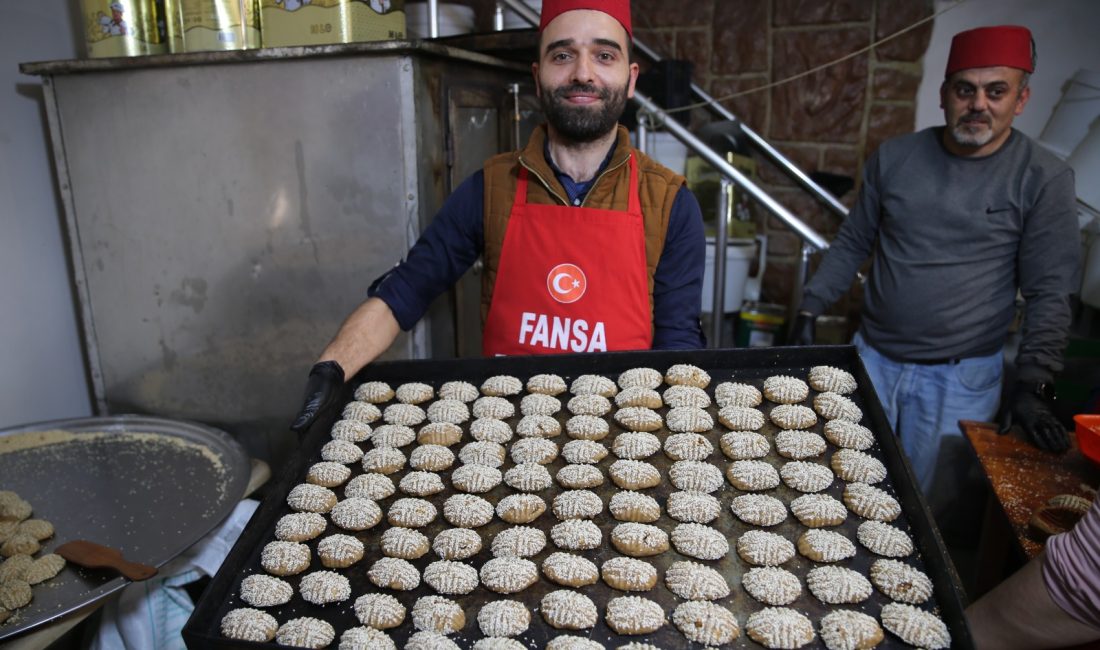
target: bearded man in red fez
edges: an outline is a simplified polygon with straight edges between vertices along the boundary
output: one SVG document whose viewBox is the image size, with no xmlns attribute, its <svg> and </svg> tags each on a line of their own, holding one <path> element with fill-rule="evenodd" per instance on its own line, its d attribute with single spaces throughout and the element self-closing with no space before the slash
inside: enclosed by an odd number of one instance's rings
<svg viewBox="0 0 1100 650">
<path fill-rule="evenodd" d="M 855 341 L 888 417 L 936 514 L 944 514 L 957 491 L 949 456 L 955 448 L 966 454 L 957 422 L 962 419 L 988 421 L 997 417 L 1008 333 L 1015 316 L 1018 290 L 1026 302 L 1013 382 L 1003 405 L 1004 424 L 1018 424 L 1036 447 L 1060 452 L 1068 447 L 1067 431 L 1051 412 L 1051 383 L 1061 367 L 1071 319 L 1069 296 L 1075 291 L 1079 260 L 1073 170 L 1011 126 L 1024 110 L 1030 95 L 1028 80 L 1035 67 L 1035 49 L 1029 30 L 1016 25 L 971 29 L 955 36 L 939 97 L 947 124 L 887 141 L 867 160 L 859 199 L 805 290 L 795 333 L 804 344 L 813 339 L 813 320 L 847 290 L 858 268 L 870 255 L 873 264 L 865 290 L 861 325 Z"/>
<path fill-rule="evenodd" d="M 538 53 L 531 70 L 547 123 L 536 128 L 524 149 L 494 157 L 456 189 L 405 259 L 369 286 L 368 299 L 349 317 L 311 370 L 304 405 L 291 428 L 303 432 L 338 394 L 343 382 L 384 352 L 402 329 L 411 329 L 439 294 L 453 285 L 480 256 L 483 260 L 482 282 L 483 352 L 486 356 L 652 349 L 697 349 L 705 345 L 699 321 L 705 241 L 700 207 L 681 174 L 665 168 L 630 145 L 628 131 L 617 123 L 638 79 L 639 66 L 631 60 L 631 17 L 629 0 L 544 0 L 542 7 Z"/>
</svg>

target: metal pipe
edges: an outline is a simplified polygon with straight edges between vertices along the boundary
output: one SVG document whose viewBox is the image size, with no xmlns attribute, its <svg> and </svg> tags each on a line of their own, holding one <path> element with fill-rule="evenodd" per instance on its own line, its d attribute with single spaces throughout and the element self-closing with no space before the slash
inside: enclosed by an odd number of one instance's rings
<svg viewBox="0 0 1100 650">
<path fill-rule="evenodd" d="M 429 37 L 434 39 L 439 37 L 439 23 L 438 0 L 428 0 L 429 20 Z"/>
<path fill-rule="evenodd" d="M 809 268 L 810 258 L 814 251 L 804 243 L 800 250 L 800 257 L 794 285 L 792 289 L 790 304 L 788 306 L 787 321 L 790 326 L 790 330 L 793 330 L 795 317 L 801 302 L 804 288 L 809 277 Z"/>
<path fill-rule="evenodd" d="M 494 5 L 493 24 L 493 30 L 498 32 L 504 30 L 503 6 L 500 0 L 497 0 Z"/>
<path fill-rule="evenodd" d="M 731 209 L 730 192 L 732 184 L 728 178 L 721 178 L 716 223 L 713 294 L 712 304 L 711 333 L 711 348 L 722 348 L 722 328 L 724 317 L 724 303 L 726 279 L 726 255 L 729 221 Z"/>
<path fill-rule="evenodd" d="M 648 153 L 648 128 L 645 117 L 643 115 L 639 115 L 637 120 L 636 131 L 636 148 L 643 153 Z"/>
<path fill-rule="evenodd" d="M 846 217 L 849 210 L 833 195 L 814 181 L 779 151 L 718 102 L 698 85 L 691 83 L 692 94 L 701 101 L 707 103 L 707 108 L 722 119 L 738 121 L 744 134 L 753 145 L 770 160 L 839 216 Z M 658 53 L 641 42 L 635 39 L 634 48 L 655 62 L 663 59 Z"/>
<path fill-rule="evenodd" d="M 519 150 L 522 146 L 520 139 L 521 116 L 520 105 L 520 83 L 513 83 L 509 85 L 509 91 L 512 96 L 513 103 L 512 126 L 512 150 Z"/>
<path fill-rule="evenodd" d="M 814 181 L 779 151 L 744 123 L 739 121 L 743 132 L 752 144 L 770 160 L 839 216 L 846 217 L 849 210 L 833 195 Z M 720 104 L 700 87 L 692 82 L 691 88 L 694 95 L 701 101 L 707 103 L 707 108 L 724 120 L 737 120 L 736 116 Z M 539 15 L 519 0 L 500 0 L 533 26 L 539 25 Z M 654 62 L 660 62 L 663 58 L 657 52 L 635 38 L 633 44 L 635 49 Z"/>
<path fill-rule="evenodd" d="M 634 99 L 651 117 L 657 125 L 663 127 L 727 178 L 731 180 L 739 187 L 743 188 L 771 214 L 782 221 L 804 241 L 818 250 L 828 249 L 828 242 L 808 225 L 776 201 L 772 197 L 700 140 L 676 120 L 670 118 L 664 111 L 645 95 L 635 91 Z"/>
</svg>

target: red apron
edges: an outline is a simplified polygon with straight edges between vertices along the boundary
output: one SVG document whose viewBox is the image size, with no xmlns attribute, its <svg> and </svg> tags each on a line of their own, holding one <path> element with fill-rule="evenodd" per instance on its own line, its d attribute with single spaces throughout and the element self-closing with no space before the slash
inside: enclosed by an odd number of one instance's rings
<svg viewBox="0 0 1100 650">
<path fill-rule="evenodd" d="M 629 160 L 629 203 L 627 212 L 557 205 L 533 205 L 527 203 L 528 171 L 521 166 L 483 336 L 483 352 L 486 356 L 649 349 L 653 343 L 642 211 L 640 205 L 635 158 L 632 154 Z"/>
</svg>

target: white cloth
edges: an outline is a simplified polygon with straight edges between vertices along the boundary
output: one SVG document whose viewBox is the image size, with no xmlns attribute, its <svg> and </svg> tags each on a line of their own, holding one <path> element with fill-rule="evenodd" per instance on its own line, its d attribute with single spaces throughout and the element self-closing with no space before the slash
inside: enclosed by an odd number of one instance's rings
<svg viewBox="0 0 1100 650">
<path fill-rule="evenodd" d="M 153 578 L 131 584 L 112 597 L 103 608 L 99 627 L 89 650 L 172 650 L 185 648 L 181 632 L 195 606 L 183 587 L 205 576 L 213 576 L 233 546 L 258 505 L 258 500 L 246 499 L 240 502 L 225 521 L 182 554 L 161 568 Z"/>
</svg>

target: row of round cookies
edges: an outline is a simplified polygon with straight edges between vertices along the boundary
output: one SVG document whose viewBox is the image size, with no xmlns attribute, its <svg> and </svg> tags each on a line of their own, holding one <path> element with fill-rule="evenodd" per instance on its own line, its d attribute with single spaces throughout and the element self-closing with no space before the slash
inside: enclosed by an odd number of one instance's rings
<svg viewBox="0 0 1100 650">
<path fill-rule="evenodd" d="M 457 426 L 470 416 L 454 403 L 444 403 L 451 400 L 465 407 L 468 401 L 474 401 L 473 414 L 479 418 L 470 426 L 470 433 L 477 441 L 460 449 L 459 457 L 465 463 L 451 475 L 455 487 L 464 493 L 452 496 L 444 506 L 444 517 L 455 526 L 478 526 L 480 522 L 462 519 L 471 513 L 482 513 L 474 518 L 492 518 L 493 506 L 481 498 L 468 494 L 485 492 L 504 479 L 514 490 L 539 490 L 549 486 L 550 477 L 540 462 L 532 462 L 532 458 L 546 462 L 547 444 L 557 451 L 554 443 L 540 436 L 549 435 L 551 437 L 558 434 L 551 428 L 541 429 L 536 435 L 528 434 L 512 446 L 513 459 L 518 467 L 509 470 L 510 474 L 521 465 L 541 472 L 516 472 L 513 480 L 501 476 L 497 468 L 503 463 L 504 449 L 496 439 L 504 442 L 511 438 L 511 432 L 500 418 L 512 417 L 511 403 L 499 398 L 511 392 L 519 392 L 519 382 L 514 378 L 494 378 L 483 386 L 483 392 L 498 394 L 487 396 L 496 400 L 478 396 L 477 390 L 472 385 L 452 382 L 439 389 L 442 399 L 430 405 L 421 418 L 409 417 L 417 414 L 406 406 L 415 406 L 414 402 L 431 399 L 431 388 L 423 384 L 405 384 L 395 391 L 377 384 L 366 384 L 356 394 L 371 401 L 354 402 L 344 411 L 347 418 L 333 429 L 334 442 L 327 445 L 321 456 L 327 459 L 317 465 L 310 472 L 313 483 L 335 482 L 338 484 L 340 471 L 337 468 L 348 469 L 342 463 L 363 462 L 364 469 L 369 469 L 370 473 L 355 478 L 361 485 L 348 485 L 344 495 L 364 493 L 364 496 L 349 496 L 345 501 L 334 505 L 335 494 L 318 499 L 318 494 L 324 494 L 308 485 L 296 487 L 289 499 L 297 510 L 329 511 L 334 522 L 340 521 L 340 527 L 349 527 L 347 512 L 370 508 L 355 500 L 366 499 L 372 503 L 370 497 L 384 498 L 394 491 L 391 481 L 388 494 L 373 492 L 366 485 L 380 483 L 380 479 L 404 466 L 404 456 L 399 447 L 410 444 L 415 437 L 429 444 L 419 446 L 408 460 L 416 470 L 409 473 L 401 481 L 402 492 L 424 496 L 443 490 L 437 474 L 434 482 L 426 477 L 434 475 L 425 470 L 447 468 L 441 467 L 436 456 L 450 457 L 443 465 L 449 466 L 455 456 L 449 453 L 438 453 L 439 449 L 428 449 L 433 454 L 420 454 L 423 458 L 417 459 L 417 451 L 425 451 L 425 446 L 441 448 L 443 452 L 449 452 L 448 445 L 457 443 L 461 437 L 461 429 Z M 673 543 L 680 552 L 700 559 L 713 559 L 714 548 L 724 544 L 728 550 L 728 543 L 722 538 L 706 531 L 714 531 L 693 520 L 710 516 L 705 514 L 690 514 L 708 512 L 717 508 L 717 502 L 709 493 L 722 485 L 721 474 L 714 475 L 717 469 L 701 460 L 692 460 L 711 444 L 696 432 L 712 428 L 712 423 L 706 423 L 704 428 L 691 424 L 697 413 L 681 421 L 674 417 L 676 409 L 696 409 L 705 404 L 699 393 L 709 401 L 709 396 L 702 389 L 704 385 L 673 384 L 673 387 L 665 391 L 664 401 L 672 406 L 668 417 L 670 430 L 680 431 L 665 438 L 665 453 L 676 462 L 670 474 L 672 482 L 683 491 L 674 494 L 669 500 L 670 513 L 678 513 L 674 518 L 684 522 L 673 531 Z M 592 422 L 581 419 L 578 424 L 576 419 L 586 417 L 597 418 L 608 412 L 605 395 L 617 387 L 607 378 L 592 376 L 579 378 L 573 382 L 575 397 L 567 405 L 574 415 L 565 425 L 571 437 L 577 438 L 567 444 L 560 451 L 568 460 L 577 462 L 566 466 L 577 470 L 592 470 L 593 468 L 586 463 L 599 462 L 601 449 L 604 456 L 607 448 L 594 441 L 608 435 L 605 428 L 592 425 Z M 554 513 L 562 520 L 550 533 L 559 548 L 582 550 L 594 543 L 600 544 L 600 530 L 591 521 L 578 518 L 584 515 L 593 516 L 604 509 L 602 501 L 594 493 L 584 490 L 585 487 L 595 487 L 593 481 L 603 482 L 599 471 L 575 471 L 563 476 L 564 469 L 558 473 L 558 481 L 572 490 L 560 494 L 554 499 Z M 615 440 L 615 452 L 621 457 L 614 463 L 609 473 L 618 487 L 636 490 L 654 486 L 662 477 L 643 470 L 644 467 L 653 467 L 636 460 L 636 457 L 645 457 L 647 450 L 650 455 L 662 446 L 653 434 L 642 432 L 621 433 Z M 390 543 L 422 548 L 426 553 L 427 539 L 413 529 L 427 523 L 424 518 L 434 518 L 434 506 L 430 502 L 419 503 L 417 498 L 403 498 L 391 505 L 388 518 L 392 524 L 414 528 L 391 528 L 382 537 L 383 553 L 387 544 L 387 534 L 394 538 Z M 512 534 L 499 536 L 494 540 L 494 555 L 498 555 L 497 546 L 504 548 L 509 545 L 500 542 L 504 539 L 512 540 L 508 551 L 499 552 L 504 555 L 499 565 L 508 569 L 500 572 L 501 575 L 538 575 L 530 561 L 516 562 L 515 557 L 524 555 L 523 548 L 539 548 L 546 543 L 541 530 L 517 527 Z M 424 574 L 426 580 L 441 593 L 461 593 L 467 587 L 460 586 L 456 592 L 454 584 L 477 585 L 477 574 L 472 568 L 446 559 L 429 566 L 435 569 Z M 614 545 L 628 554 L 646 555 L 653 552 L 652 548 L 629 548 L 637 540 L 668 538 L 660 529 L 637 522 L 621 523 L 611 535 Z M 713 630 L 700 637 L 700 616 L 707 620 L 717 620 L 715 612 L 722 608 L 714 606 L 707 608 L 704 603 L 684 603 L 672 616 L 682 629 L 692 631 L 700 642 L 714 642 Z M 548 416 L 554 414 L 541 405 L 547 403 L 547 400 L 528 399 L 535 396 L 546 396 L 556 390 L 559 393 L 564 391 L 564 380 L 550 376 L 533 377 L 528 387 L 543 390 L 524 397 L 520 405 L 526 419 L 533 416 Z M 635 621 L 648 609 L 653 620 L 661 611 L 654 602 L 627 596 L 626 600 L 616 599 L 614 607 L 608 605 L 609 624 L 620 618 Z M 790 627 L 788 612 L 780 610 L 759 612 L 750 618 L 746 628 L 752 636 L 755 628 L 777 628 L 779 636 L 783 636 L 783 626 Z M 613 497 L 610 504 L 611 513 L 621 520 L 627 510 L 645 510 L 638 502 L 645 499 L 617 497 L 642 497 L 638 492 L 621 492 Z M 325 598 L 340 599 L 344 590 L 328 585 L 320 591 L 328 596 L 314 594 L 316 584 L 322 582 L 319 574 L 316 579 L 303 579 L 302 596 L 311 602 L 324 601 Z M 379 561 L 371 570 L 383 582 L 395 576 L 399 578 L 404 574 L 408 578 L 417 571 L 396 562 Z M 737 458 L 742 445 L 736 440 L 727 440 L 728 436 L 743 437 L 752 433 L 748 430 L 760 426 L 740 425 L 741 430 L 723 436 L 722 449 L 731 458 Z M 681 562 L 677 567 L 679 571 L 670 571 L 669 575 L 685 574 L 684 585 L 706 584 L 708 581 L 697 578 L 703 567 L 692 568 L 693 562 Z M 753 472 L 751 464 L 746 472 L 736 472 L 737 460 L 726 475 L 733 484 L 746 481 L 750 484 L 742 485 L 742 489 L 761 489 L 752 485 L 753 477 L 760 472 Z M 510 506 L 527 502 L 518 508 L 530 510 L 531 494 L 517 494 L 498 502 L 497 513 L 507 512 Z M 632 563 L 649 566 L 625 556 L 605 563 L 604 575 L 614 575 L 617 569 L 622 572 Z M 654 374 L 656 371 L 639 368 L 620 377 L 623 390 L 617 397 L 639 387 L 631 384 L 631 375 Z M 354 437 L 359 436 L 361 440 L 370 437 L 375 446 L 365 454 L 348 449 L 348 445 L 338 443 L 355 442 Z M 720 384 L 715 396 L 720 402 L 747 385 Z M 759 581 L 746 574 L 745 589 L 756 583 L 771 583 L 771 566 L 761 569 Z M 700 369 L 688 367 L 683 375 L 693 382 L 706 375 Z M 839 626 L 844 615 L 822 620 L 822 634 L 827 639 L 827 629 L 834 618 L 841 632 L 844 626 Z M 383 414 L 371 402 L 385 402 L 396 396 L 400 402 L 387 407 Z M 368 516 L 360 512 L 356 514 L 361 519 L 364 516 L 376 523 L 382 518 L 379 508 L 375 507 Z M 317 546 L 323 562 L 327 552 L 331 556 L 334 543 Z M 809 554 L 815 552 L 813 543 L 818 535 L 804 535 Z M 421 429 L 418 436 L 409 427 L 425 419 L 432 421 Z M 749 508 L 754 497 L 763 495 L 744 495 L 742 498 L 742 510 Z M 387 423 L 375 427 L 372 433 L 366 420 L 377 421 L 380 415 Z M 648 632 L 646 624 L 635 625 L 629 630 L 624 626 L 624 631 Z M 278 574 L 287 570 L 274 561 L 272 568 L 264 567 Z M 319 516 L 317 512 L 291 515 L 287 522 L 310 515 Z M 777 401 L 790 398 L 779 392 L 768 396 Z M 645 428 L 648 424 L 638 421 L 631 422 L 630 428 Z M 544 572 L 552 571 L 556 562 L 544 562 Z M 766 646 L 784 642 L 781 639 L 764 639 Z M 593 608 L 578 608 L 573 604 L 563 609 L 574 612 Z M 830 579 L 809 581 L 812 591 L 816 584 L 830 582 Z M 821 543 L 826 549 L 832 547 L 826 535 Z M 688 592 L 677 594 L 690 599 L 696 594 Z M 525 433 L 522 419 L 516 431 Z M 648 407 L 621 406 L 619 410 Z M 286 627 L 288 635 L 299 626 Z M 791 506 L 797 517 L 802 510 Z M 543 607 L 544 615 L 555 607 Z M 676 581 L 666 576 L 671 588 Z M 730 404 L 722 407 L 750 408 Z M 765 382 L 765 393 L 769 392 L 769 382 Z M 507 586 L 497 590 L 510 593 Z M 327 576 L 325 582 L 332 582 L 335 578 Z M 454 518 L 448 517 L 448 511 L 453 510 Z M 274 590 L 265 584 L 265 591 L 270 592 Z M 285 586 L 273 591 L 286 592 Z M 796 619 L 794 625 L 797 627 L 803 622 Z M 645 570 L 636 568 L 632 571 L 645 573 Z M 884 621 L 890 620 L 884 609 Z M 846 627 L 851 627 L 851 621 L 844 621 Z M 732 621 L 732 628 L 736 631 L 736 621 Z M 272 551 L 271 557 L 282 557 Z M 368 426 L 355 426 L 356 421 Z M 678 473 L 676 465 L 685 470 Z M 753 545 L 739 544 L 747 549 Z M 670 369 L 669 376 L 672 377 L 676 374 Z M 464 528 L 451 529 L 457 533 Z M 342 546 L 354 545 L 345 541 Z M 595 570 L 594 564 L 588 572 L 591 573 Z M 557 398 L 551 397 L 561 408 Z M 486 567 L 482 570 L 483 583 Z M 779 503 L 785 517 L 785 508 Z M 760 635 L 769 635 L 766 629 Z M 372 581 L 379 585 L 373 574 Z M 643 389 L 654 392 L 649 386 Z M 457 387 L 462 391 L 451 392 Z M 724 580 L 717 576 L 724 587 Z M 469 539 L 470 535 L 458 535 Z M 660 615 L 660 622 L 663 623 L 663 614 Z M 724 623 L 727 632 L 730 625 Z M 808 631 L 812 639 L 812 628 Z M 761 602 L 768 602 L 766 596 Z M 365 429 L 367 436 L 361 435 Z M 667 541 L 662 542 L 667 549 Z M 654 504 L 659 512 L 660 506 Z M 321 541 L 328 542 L 331 537 Z M 480 547 L 479 537 L 476 544 Z M 305 578 L 314 578 L 313 574 Z M 881 639 L 881 630 L 877 631 Z M 489 426 L 494 421 L 496 426 Z"/>
</svg>

